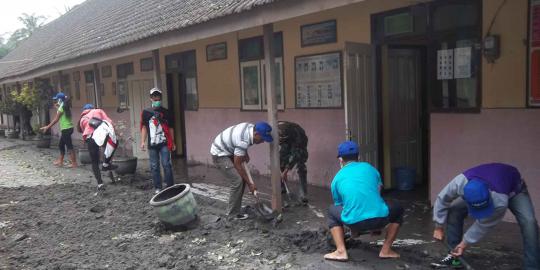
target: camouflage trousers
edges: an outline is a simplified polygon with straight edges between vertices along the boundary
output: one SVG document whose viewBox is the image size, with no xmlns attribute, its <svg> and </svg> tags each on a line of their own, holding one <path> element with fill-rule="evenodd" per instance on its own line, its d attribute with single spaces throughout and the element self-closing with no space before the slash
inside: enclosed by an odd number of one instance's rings
<svg viewBox="0 0 540 270">
<path fill-rule="evenodd" d="M 291 168 L 296 166 L 297 171 L 299 178 L 299 188 L 298 193 L 301 200 L 305 199 L 307 195 L 307 172 L 306 163 L 308 158 L 308 154 L 307 149 L 303 148 L 298 148 L 292 147 L 288 145 L 281 145 L 280 150 L 280 168 L 282 172 L 287 168 Z M 282 191 L 285 192 L 285 189 L 282 183 Z"/>
</svg>

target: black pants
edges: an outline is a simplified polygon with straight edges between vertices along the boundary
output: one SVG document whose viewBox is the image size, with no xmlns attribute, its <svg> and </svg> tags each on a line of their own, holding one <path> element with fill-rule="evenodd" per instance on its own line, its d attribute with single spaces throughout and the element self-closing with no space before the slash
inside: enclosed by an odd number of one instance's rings
<svg viewBox="0 0 540 270">
<path fill-rule="evenodd" d="M 389 223 L 396 223 L 401 224 L 404 210 L 398 203 L 392 203 L 386 202 L 389 209 L 389 213 L 387 217 L 374 218 L 363 220 L 359 222 L 352 224 L 345 224 L 341 219 L 341 213 L 344 207 L 332 205 L 328 210 L 328 225 L 330 229 L 337 226 L 347 226 L 352 230 L 356 232 L 362 232 L 381 229 L 385 227 Z"/>
<path fill-rule="evenodd" d="M 73 146 L 71 136 L 73 133 L 73 128 L 67 128 L 69 129 L 65 129 L 61 130 L 61 134 L 59 142 L 59 148 L 61 155 L 65 155 L 65 148 L 67 147 L 68 150 L 73 150 Z"/>
<path fill-rule="evenodd" d="M 98 184 L 102 184 L 103 183 L 99 166 L 100 158 L 100 148 L 92 138 L 88 138 L 86 141 L 87 148 L 91 159 L 92 170 Z"/>
</svg>

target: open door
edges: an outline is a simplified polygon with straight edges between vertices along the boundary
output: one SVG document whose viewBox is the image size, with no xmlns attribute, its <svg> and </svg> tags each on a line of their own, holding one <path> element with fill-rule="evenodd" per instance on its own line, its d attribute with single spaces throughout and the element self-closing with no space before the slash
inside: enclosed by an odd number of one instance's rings
<svg viewBox="0 0 540 270">
<path fill-rule="evenodd" d="M 149 79 L 145 80 L 136 80 L 130 81 L 130 86 L 131 88 L 129 92 L 130 106 L 131 128 L 133 136 L 133 152 L 134 156 L 140 159 L 148 159 L 148 154 L 145 150 L 144 152 L 140 150 L 141 137 L 140 126 L 140 117 L 142 112 L 145 108 L 149 108 L 151 104 L 149 97 L 149 91 L 153 86 L 153 80 Z"/>
<path fill-rule="evenodd" d="M 378 112 L 377 107 L 378 101 L 376 89 L 374 82 L 374 65 L 375 67 L 374 47 L 368 44 L 350 43 L 346 43 L 346 51 L 344 59 L 346 74 L 345 72 L 346 102 L 346 123 L 348 139 L 355 141 L 359 144 L 361 150 L 360 159 L 369 163 L 378 169 L 379 163 L 378 138 Z"/>
</svg>

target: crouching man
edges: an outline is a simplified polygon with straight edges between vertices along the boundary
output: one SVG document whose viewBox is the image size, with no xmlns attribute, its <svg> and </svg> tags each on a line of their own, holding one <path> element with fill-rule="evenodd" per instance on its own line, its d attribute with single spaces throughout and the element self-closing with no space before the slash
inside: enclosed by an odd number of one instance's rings
<svg viewBox="0 0 540 270">
<path fill-rule="evenodd" d="M 433 210 L 433 219 L 435 223 L 434 239 L 443 240 L 445 232 L 443 227 L 446 223 L 446 231 L 447 243 L 452 249 L 448 255 L 439 262 L 431 264 L 435 267 L 443 267 L 462 268 L 461 263 L 458 259 L 470 245 L 476 243 L 502 220 L 508 208 L 516 218 L 521 229 L 524 254 L 524 269 L 540 269 L 540 248 L 538 227 L 533 206 L 526 186 L 518 170 L 512 166 L 500 163 L 490 163 L 471 168 L 455 177 L 439 194 L 435 202 Z M 463 235 L 464 219 L 469 215 L 476 220 Z"/>
<path fill-rule="evenodd" d="M 334 203 L 328 210 L 329 219 L 328 221 L 331 234 L 336 246 L 336 251 L 323 255 L 326 260 L 347 261 L 348 257 L 344 241 L 344 226 L 349 227 L 353 234 L 380 230 L 386 227 L 387 231 L 385 241 L 379 254 L 379 258 L 398 258 L 399 254 L 392 250 L 391 246 L 395 239 L 402 221 L 403 210 L 398 204 L 386 204 L 380 194 L 382 183 L 379 172 L 367 162 L 358 162 L 359 147 L 355 142 L 345 141 L 338 146 L 338 157 L 341 168 L 332 181 L 331 190 Z"/>
</svg>

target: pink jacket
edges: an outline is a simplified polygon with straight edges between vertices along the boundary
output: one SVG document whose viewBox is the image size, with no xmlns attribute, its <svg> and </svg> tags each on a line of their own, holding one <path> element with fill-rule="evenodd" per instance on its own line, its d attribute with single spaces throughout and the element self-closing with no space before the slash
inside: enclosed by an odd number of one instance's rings
<svg viewBox="0 0 540 270">
<path fill-rule="evenodd" d="M 86 109 L 88 110 L 84 110 L 81 114 L 81 117 L 79 121 L 79 126 L 82 131 L 83 135 L 82 133 L 83 140 L 86 140 L 87 136 L 92 134 L 94 132 L 94 128 L 89 125 L 88 123 L 90 119 L 94 117 L 100 119 L 105 120 L 112 124 L 113 124 L 112 120 L 108 117 L 106 113 L 101 109 Z"/>
</svg>

